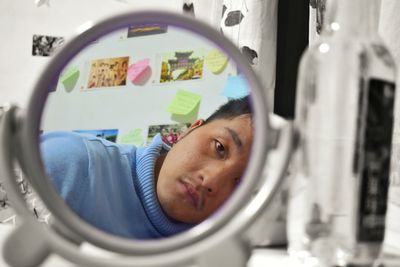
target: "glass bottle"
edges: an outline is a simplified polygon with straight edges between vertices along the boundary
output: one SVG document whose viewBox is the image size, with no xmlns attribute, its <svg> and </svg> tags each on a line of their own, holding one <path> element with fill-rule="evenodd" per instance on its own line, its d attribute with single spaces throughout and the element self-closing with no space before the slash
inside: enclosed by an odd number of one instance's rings
<svg viewBox="0 0 400 267">
<path fill-rule="evenodd" d="M 310 260 L 318 266 L 370 265 L 378 254 L 383 237 L 390 164 L 391 142 L 392 138 L 396 71 L 394 61 L 378 34 L 377 20 L 380 1 L 372 0 L 335 0 L 335 17 L 329 23 L 329 28 L 335 32 L 329 35 L 325 35 L 303 55 L 299 70 L 296 106 L 296 124 L 299 130 L 299 146 L 295 156 L 295 169 L 291 195 L 297 195 L 299 189 L 304 190 L 303 199 L 297 199 L 305 205 L 297 210 L 296 197 L 290 198 L 288 222 L 289 253 L 304 260 Z M 300 210 L 305 214 L 298 225 L 296 237 L 291 238 L 290 230 L 295 228 L 290 222 Z"/>
<path fill-rule="evenodd" d="M 295 125 L 299 133 L 298 146 L 294 154 L 290 172 L 290 182 L 287 221 L 288 253 L 293 257 L 301 261 L 315 261 L 312 256 L 310 250 L 310 243 L 305 233 L 305 226 L 309 211 L 308 202 L 309 179 L 306 144 L 306 130 L 310 127 L 308 117 L 308 108 L 314 105 L 317 76 L 321 62 L 319 58 L 320 51 L 319 46 L 336 31 L 330 27 L 335 15 L 337 1 L 333 0 L 325 1 L 327 14 L 326 15 L 325 23 L 321 24 L 316 18 L 316 26 L 320 31 L 317 39 L 313 38 L 314 40 L 304 52 L 301 59 L 299 68 L 297 85 Z M 310 1 L 311 7 L 315 8 L 317 13 L 318 7 L 317 2 L 314 6 Z M 315 155 L 317 151 L 313 151 Z"/>
</svg>

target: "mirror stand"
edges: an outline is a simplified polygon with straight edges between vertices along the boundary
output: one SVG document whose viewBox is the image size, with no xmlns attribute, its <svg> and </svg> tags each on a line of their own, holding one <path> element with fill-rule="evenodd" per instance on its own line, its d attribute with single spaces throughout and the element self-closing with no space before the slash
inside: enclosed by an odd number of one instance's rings
<svg viewBox="0 0 400 267">
<path fill-rule="evenodd" d="M 37 266 L 51 253 L 43 237 L 44 233 L 41 225 L 33 217 L 28 210 L 24 201 L 20 194 L 14 178 L 13 169 L 15 162 L 16 154 L 18 150 L 18 138 L 15 138 L 18 134 L 19 121 L 18 116 L 19 109 L 15 106 L 4 106 L 0 119 L 0 162 L 1 164 L 0 173 L 9 197 L 15 210 L 20 216 L 24 218 L 22 224 L 17 226 L 17 229 L 12 232 L 8 237 L 3 248 L 3 255 L 6 262 L 13 266 Z"/>
<path fill-rule="evenodd" d="M 251 248 L 249 243 L 240 238 L 235 236 L 231 236 L 219 244 L 208 249 L 204 253 L 197 257 L 196 262 L 196 266 L 228 266 L 239 267 L 246 266 L 247 262 L 251 255 Z"/>
</svg>

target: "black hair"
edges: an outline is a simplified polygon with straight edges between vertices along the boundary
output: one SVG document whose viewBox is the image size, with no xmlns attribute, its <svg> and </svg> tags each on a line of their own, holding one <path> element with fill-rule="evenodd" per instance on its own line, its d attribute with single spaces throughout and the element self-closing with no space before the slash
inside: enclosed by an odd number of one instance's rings
<svg viewBox="0 0 400 267">
<path fill-rule="evenodd" d="M 232 119 L 239 116 L 244 115 L 248 115 L 252 116 L 252 109 L 249 96 L 247 96 L 240 98 L 231 100 L 221 106 L 212 114 L 206 119 L 204 123 L 207 123 L 217 119 Z"/>
</svg>

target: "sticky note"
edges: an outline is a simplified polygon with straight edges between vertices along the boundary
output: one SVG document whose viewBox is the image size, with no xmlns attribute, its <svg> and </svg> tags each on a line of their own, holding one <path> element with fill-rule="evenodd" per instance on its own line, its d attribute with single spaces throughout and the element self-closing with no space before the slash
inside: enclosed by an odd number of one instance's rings
<svg viewBox="0 0 400 267">
<path fill-rule="evenodd" d="M 144 139 L 142 135 L 142 130 L 138 128 L 135 128 L 135 129 L 131 131 L 125 135 L 121 137 L 120 143 L 125 144 L 132 144 L 136 146 L 142 146 L 144 143 Z"/>
<path fill-rule="evenodd" d="M 128 79 L 133 83 L 139 83 L 146 73 L 150 68 L 149 63 L 150 63 L 150 59 L 146 58 L 146 59 L 141 60 L 136 63 L 129 66 L 128 71 Z"/>
<path fill-rule="evenodd" d="M 236 76 L 229 76 L 226 81 L 222 95 L 226 96 L 229 99 L 235 99 L 243 97 L 249 94 L 248 86 L 246 80 L 240 75 Z"/>
<path fill-rule="evenodd" d="M 201 96 L 198 94 L 183 90 L 178 90 L 178 91 L 174 98 L 167 108 L 167 111 L 171 113 L 171 114 L 182 115 L 187 115 L 194 110 L 201 100 Z"/>
<path fill-rule="evenodd" d="M 80 75 L 80 72 L 78 68 L 77 67 L 73 67 L 69 69 L 68 69 L 64 72 L 60 78 L 61 83 L 64 85 L 65 89 L 69 92 L 74 88 L 77 82 Z"/>
<path fill-rule="evenodd" d="M 227 65 L 228 61 L 228 58 L 218 49 L 212 49 L 207 55 L 205 59 L 205 64 L 210 71 L 215 74 L 219 74 L 220 73 L 224 70 Z"/>
</svg>

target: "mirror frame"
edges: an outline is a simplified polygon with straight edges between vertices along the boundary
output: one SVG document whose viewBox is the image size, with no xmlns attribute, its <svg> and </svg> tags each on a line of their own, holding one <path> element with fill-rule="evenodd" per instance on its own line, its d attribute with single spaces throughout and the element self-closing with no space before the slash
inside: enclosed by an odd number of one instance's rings
<svg viewBox="0 0 400 267">
<path fill-rule="evenodd" d="M 276 146 L 278 132 L 270 126 L 268 115 L 270 111 L 267 107 L 266 93 L 245 57 L 240 52 L 236 46 L 216 30 L 205 24 L 188 17 L 163 11 L 136 11 L 117 15 L 102 21 L 67 42 L 51 60 L 40 76 L 29 102 L 22 127 L 20 147 L 24 149 L 20 156 L 27 178 L 46 206 L 52 214 L 55 221 L 76 235 L 81 236 L 83 240 L 101 248 L 120 253 L 141 256 L 169 253 L 181 249 L 192 247 L 201 241 L 215 242 L 234 234 L 244 225 L 253 219 L 252 214 L 258 213 L 256 209 L 269 200 L 280 185 L 279 179 L 272 180 L 265 183 L 268 187 L 264 190 L 260 190 L 254 197 L 249 197 L 261 182 L 262 173 L 266 160 L 268 151 Z M 182 28 L 207 39 L 216 45 L 228 55 L 239 67 L 251 88 L 252 101 L 254 113 L 253 121 L 255 128 L 251 159 L 248 165 L 241 185 L 225 204 L 224 208 L 218 211 L 218 216 L 212 216 L 197 226 L 183 233 L 163 239 L 149 240 L 142 240 L 128 239 L 115 236 L 98 229 L 81 219 L 69 208 L 55 190 L 46 173 L 41 158 L 39 144 L 39 127 L 44 106 L 50 90 L 57 85 L 59 75 L 67 62 L 91 42 L 112 31 L 127 28 L 131 25 L 149 23 L 155 21 Z M 189 257 L 196 253 L 195 249 L 190 253 L 184 257 Z M 259 196 L 267 191 L 269 195 Z"/>
</svg>

